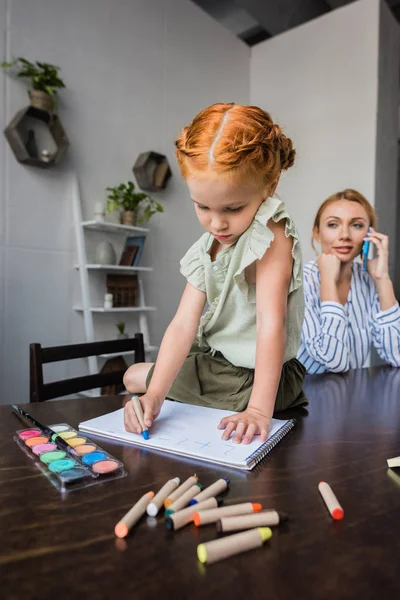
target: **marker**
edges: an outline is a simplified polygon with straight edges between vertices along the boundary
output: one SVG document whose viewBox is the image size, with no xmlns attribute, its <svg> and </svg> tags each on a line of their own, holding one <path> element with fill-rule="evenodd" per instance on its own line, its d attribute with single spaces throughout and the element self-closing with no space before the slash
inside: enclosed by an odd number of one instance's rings
<svg viewBox="0 0 400 600">
<path fill-rule="evenodd" d="M 370 245 L 370 241 L 364 241 L 363 245 L 362 246 L 362 255 L 363 271 L 367 271 L 367 267 L 368 257 Z M 368 228 L 367 236 L 369 234 L 370 228 Z"/>
<path fill-rule="evenodd" d="M 219 532 L 226 532 L 250 529 L 256 527 L 274 526 L 288 519 L 288 516 L 284 513 L 279 513 L 274 510 L 265 510 L 258 513 L 235 516 L 229 516 L 221 518 L 216 524 L 217 530 Z"/>
<path fill-rule="evenodd" d="M 343 519 L 344 515 L 344 511 L 337 499 L 330 486 L 325 482 L 319 482 L 318 487 L 319 491 L 333 519 L 338 520 Z"/>
<path fill-rule="evenodd" d="M 115 527 L 115 534 L 118 538 L 122 538 L 126 537 L 130 529 L 138 522 L 141 517 L 145 514 L 147 506 L 154 496 L 154 492 L 150 491 L 145 494 L 139 500 L 117 524 Z"/>
<path fill-rule="evenodd" d="M 198 545 L 197 550 L 197 555 L 200 562 L 210 564 L 237 554 L 262 546 L 265 541 L 271 538 L 272 532 L 269 527 L 262 527 L 229 536 Z"/>
<path fill-rule="evenodd" d="M 166 516 L 170 516 L 168 515 L 172 513 L 170 511 L 176 512 L 181 509 L 187 506 L 192 498 L 193 498 L 197 495 L 199 495 L 202 489 L 202 485 L 200 483 L 196 483 L 196 484 L 190 487 L 185 493 L 180 496 L 171 504 L 166 512 Z"/>
<path fill-rule="evenodd" d="M 168 497 L 168 495 L 172 492 L 179 486 L 180 481 L 181 480 L 177 477 L 166 482 L 164 486 L 160 489 L 153 499 L 148 505 L 146 510 L 148 515 L 153 517 L 157 515 L 160 509 L 163 505 L 164 500 Z"/>
<path fill-rule="evenodd" d="M 177 530 L 183 527 L 193 521 L 193 516 L 199 509 L 206 511 L 206 510 L 216 508 L 222 504 L 223 500 L 220 498 L 210 498 L 199 504 L 193 505 L 179 511 L 175 512 L 166 518 L 165 525 L 168 530 Z"/>
<path fill-rule="evenodd" d="M 17 414 L 25 423 L 27 422 L 32 425 L 41 430 L 43 434 L 47 436 L 59 448 L 63 450 L 87 472 L 94 478 L 99 475 L 93 472 L 83 463 L 81 458 L 67 441 L 63 439 L 60 435 L 49 427 L 42 424 L 31 415 L 16 405 L 12 405 L 13 409 Z"/>
<path fill-rule="evenodd" d="M 262 510 L 262 504 L 247 502 L 223 507 L 212 510 L 204 510 L 198 508 L 193 517 L 194 523 L 197 527 L 216 522 L 224 516 L 241 515 L 257 512 Z M 200 507 L 199 504 L 194 506 Z"/>
<path fill-rule="evenodd" d="M 221 478 L 209 486 L 204 489 L 201 493 L 190 501 L 190 504 L 194 504 L 202 501 L 210 497 L 214 497 L 218 494 L 226 490 L 230 482 L 230 478 Z"/>
<path fill-rule="evenodd" d="M 146 425 L 145 426 L 143 409 L 138 396 L 135 395 L 131 397 L 131 398 L 136 416 L 142 429 L 142 435 L 145 440 L 149 440 L 149 434 L 147 426 Z"/>
<path fill-rule="evenodd" d="M 195 473 L 194 475 L 190 477 L 184 482 L 173 492 L 164 500 L 164 506 L 167 510 L 174 501 L 191 487 L 198 482 L 198 478 Z"/>
</svg>

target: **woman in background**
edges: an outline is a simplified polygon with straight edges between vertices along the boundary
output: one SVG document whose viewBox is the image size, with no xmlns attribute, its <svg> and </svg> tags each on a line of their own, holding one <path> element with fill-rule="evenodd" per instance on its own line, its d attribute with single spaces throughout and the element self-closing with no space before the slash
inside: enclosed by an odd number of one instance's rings
<svg viewBox="0 0 400 600">
<path fill-rule="evenodd" d="M 393 287 L 388 271 L 388 236 L 375 231 L 377 218 L 374 210 L 363 195 L 353 189 L 347 189 L 331 196 L 322 203 L 315 218 L 312 233 L 312 247 L 317 240 L 321 247 L 321 254 L 306 264 L 304 270 L 305 318 L 302 330 L 302 340 L 297 356 L 309 373 L 340 372 L 363 366 L 366 362 L 372 342 L 381 358 L 393 366 L 400 366 L 400 308 L 394 294 Z M 358 258 L 365 240 L 375 246 L 376 258 L 367 261 L 366 271 Z"/>
</svg>

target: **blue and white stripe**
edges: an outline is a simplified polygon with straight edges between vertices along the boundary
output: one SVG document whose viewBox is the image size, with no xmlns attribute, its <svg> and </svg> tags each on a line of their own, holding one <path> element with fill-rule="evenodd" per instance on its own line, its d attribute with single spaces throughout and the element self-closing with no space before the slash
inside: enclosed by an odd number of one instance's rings
<svg viewBox="0 0 400 600">
<path fill-rule="evenodd" d="M 367 273 L 362 271 L 362 264 L 353 262 L 353 272 L 349 295 L 345 305 L 331 301 L 320 302 L 320 275 L 315 258 L 304 266 L 305 319 L 303 324 L 301 344 L 297 356 L 298 360 L 303 363 L 308 373 L 341 372 L 364 366 L 369 354 L 370 347 L 372 342 L 381 358 L 393 366 L 400 367 L 400 309 L 398 303 L 384 311 L 380 310 L 379 297 L 372 277 Z"/>
</svg>

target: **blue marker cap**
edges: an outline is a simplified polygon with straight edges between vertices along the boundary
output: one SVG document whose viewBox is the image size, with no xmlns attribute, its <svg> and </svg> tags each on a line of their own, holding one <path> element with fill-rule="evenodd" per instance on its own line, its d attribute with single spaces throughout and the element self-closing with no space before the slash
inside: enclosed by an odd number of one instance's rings
<svg viewBox="0 0 400 600">
<path fill-rule="evenodd" d="M 148 440 L 149 438 L 149 433 L 147 429 L 142 431 L 142 435 L 145 440 Z"/>
</svg>

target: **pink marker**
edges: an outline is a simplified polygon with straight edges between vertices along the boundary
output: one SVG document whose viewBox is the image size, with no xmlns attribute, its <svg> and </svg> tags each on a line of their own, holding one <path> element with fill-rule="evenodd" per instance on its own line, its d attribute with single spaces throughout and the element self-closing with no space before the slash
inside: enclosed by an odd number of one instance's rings
<svg viewBox="0 0 400 600">
<path fill-rule="evenodd" d="M 319 491 L 333 519 L 338 520 L 343 519 L 344 515 L 344 511 L 328 483 L 324 482 L 319 482 L 318 487 Z"/>
</svg>

